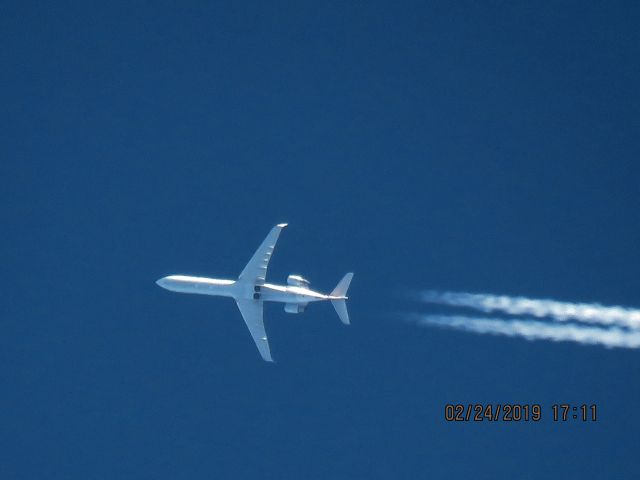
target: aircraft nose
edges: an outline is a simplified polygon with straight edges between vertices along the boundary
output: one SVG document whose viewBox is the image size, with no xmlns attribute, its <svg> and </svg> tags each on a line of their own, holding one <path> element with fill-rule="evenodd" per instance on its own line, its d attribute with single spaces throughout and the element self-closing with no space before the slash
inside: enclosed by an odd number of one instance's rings
<svg viewBox="0 0 640 480">
<path fill-rule="evenodd" d="M 164 287 L 166 282 L 166 278 L 164 277 L 159 279 L 155 282 L 158 286 L 163 287 Z"/>
</svg>

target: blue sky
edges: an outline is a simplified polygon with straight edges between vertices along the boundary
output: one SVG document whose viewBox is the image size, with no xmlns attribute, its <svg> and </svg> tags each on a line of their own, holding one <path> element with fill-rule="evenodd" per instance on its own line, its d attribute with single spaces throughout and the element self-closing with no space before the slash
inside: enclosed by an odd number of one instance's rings
<svg viewBox="0 0 640 480">
<path fill-rule="evenodd" d="M 153 4 L 4 2 L 0 19 L 3 89 L 0 236 L 3 258 L 0 347 L 2 478 L 362 478 L 638 478 L 639 351 L 518 340 L 423 328 L 396 319 L 397 311 L 436 311 L 396 295 L 404 289 L 443 289 L 640 306 L 638 193 L 640 48 L 637 5 L 623 2 L 600 4 L 569 1 L 542 6 L 527 2 L 277 3 L 160 2 Z M 276 366 L 262 364 L 233 301 L 173 294 L 156 287 L 155 279 L 173 272 L 234 278 L 273 224 L 288 221 L 271 264 L 268 278 L 282 282 L 290 272 L 304 274 L 318 290 L 330 291 L 345 272 L 355 271 L 349 303 L 353 326 L 343 328 L 330 305 L 313 305 L 303 316 L 288 315 L 276 304 L 266 306 L 266 321 Z M 445 423 L 444 404 L 457 402 L 540 403 L 548 414 L 540 423 Z M 549 416 L 551 405 L 564 402 L 598 404 L 600 419 L 595 423 L 554 423 Z"/>
</svg>

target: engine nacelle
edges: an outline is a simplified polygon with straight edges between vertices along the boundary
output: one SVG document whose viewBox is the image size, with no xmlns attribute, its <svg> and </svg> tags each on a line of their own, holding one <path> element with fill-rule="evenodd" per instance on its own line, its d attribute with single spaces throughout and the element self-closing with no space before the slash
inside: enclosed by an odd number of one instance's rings
<svg viewBox="0 0 640 480">
<path fill-rule="evenodd" d="M 307 287 L 310 285 L 310 282 L 306 279 L 301 276 L 292 274 L 290 274 L 287 278 L 287 283 L 292 286 Z"/>
<path fill-rule="evenodd" d="M 285 312 L 289 313 L 293 313 L 295 314 L 304 312 L 306 305 L 307 304 L 300 304 L 286 303 L 284 307 Z"/>
</svg>

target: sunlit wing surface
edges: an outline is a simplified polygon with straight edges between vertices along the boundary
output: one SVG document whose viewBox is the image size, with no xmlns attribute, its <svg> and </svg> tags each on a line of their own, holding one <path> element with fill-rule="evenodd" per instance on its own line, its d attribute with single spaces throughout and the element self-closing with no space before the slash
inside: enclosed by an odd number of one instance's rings
<svg viewBox="0 0 640 480">
<path fill-rule="evenodd" d="M 255 285 L 263 285 L 265 282 L 268 264 L 274 250 L 277 241 L 281 231 L 287 224 L 283 223 L 275 226 L 270 232 L 254 254 L 239 276 L 239 281 L 243 281 L 251 283 Z"/>
<path fill-rule="evenodd" d="M 263 301 L 251 299 L 238 299 L 237 304 L 245 322 L 258 349 L 262 357 L 266 361 L 273 362 L 263 321 Z"/>
<path fill-rule="evenodd" d="M 330 300 L 343 323 L 349 325 L 349 319 L 346 305 L 347 291 L 354 273 L 346 274 L 329 296 L 310 289 L 308 280 L 298 274 L 290 274 L 287 278 L 287 285 L 266 284 L 267 269 L 280 234 L 286 223 L 281 223 L 273 227 L 244 268 L 237 280 L 233 280 L 199 277 L 187 275 L 170 275 L 161 278 L 155 282 L 161 287 L 174 292 L 229 297 L 234 299 L 257 347 L 263 360 L 273 362 L 263 320 L 263 302 L 267 301 L 284 303 L 285 312 L 294 314 L 303 313 L 309 303 Z"/>
</svg>

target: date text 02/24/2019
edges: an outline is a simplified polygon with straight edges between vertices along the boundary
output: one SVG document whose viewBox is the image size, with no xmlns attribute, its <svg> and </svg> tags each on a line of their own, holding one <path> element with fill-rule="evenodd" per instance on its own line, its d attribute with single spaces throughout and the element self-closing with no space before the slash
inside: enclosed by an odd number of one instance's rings
<svg viewBox="0 0 640 480">
<path fill-rule="evenodd" d="M 539 404 L 497 404 L 446 404 L 444 411 L 445 422 L 476 422 L 483 421 L 498 422 L 527 421 L 538 422 L 544 418 L 543 407 Z M 549 413 L 553 421 L 558 422 L 574 421 L 593 422 L 597 421 L 597 408 L 595 404 L 589 404 L 573 405 L 565 403 L 552 405 Z"/>
</svg>

